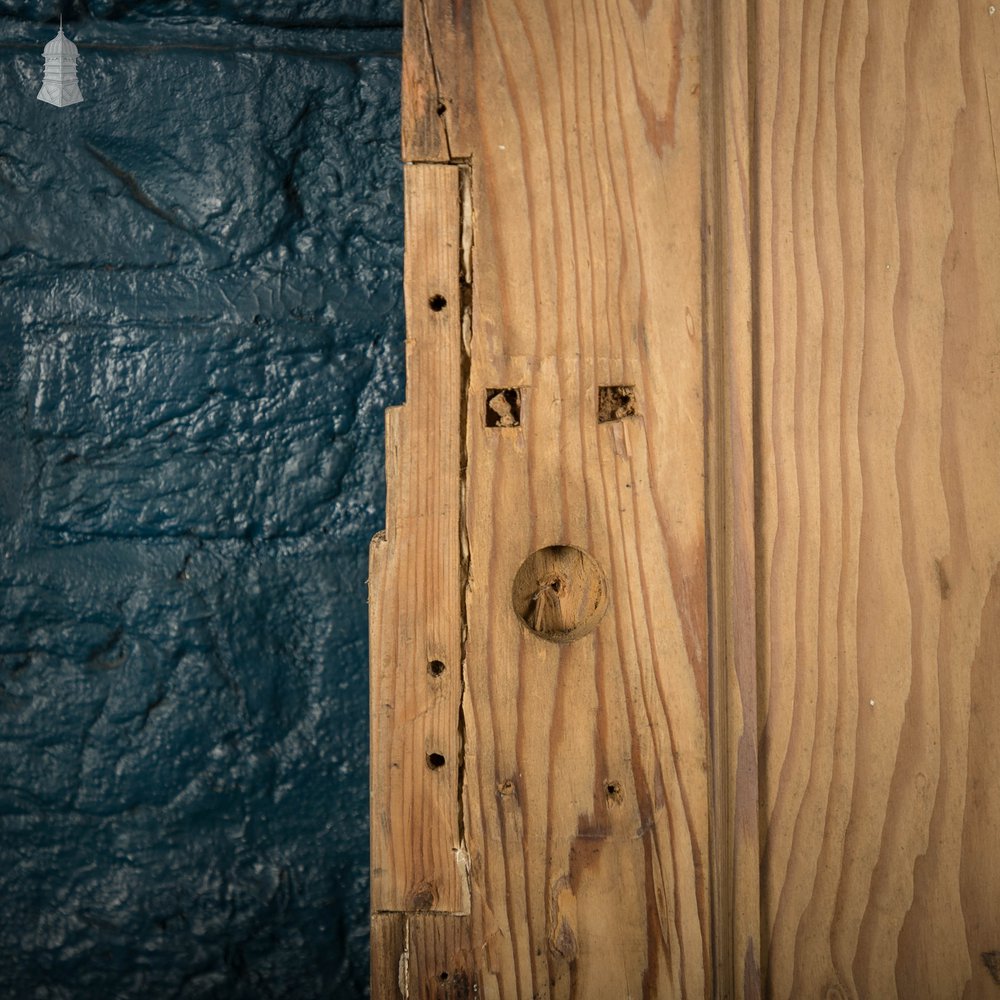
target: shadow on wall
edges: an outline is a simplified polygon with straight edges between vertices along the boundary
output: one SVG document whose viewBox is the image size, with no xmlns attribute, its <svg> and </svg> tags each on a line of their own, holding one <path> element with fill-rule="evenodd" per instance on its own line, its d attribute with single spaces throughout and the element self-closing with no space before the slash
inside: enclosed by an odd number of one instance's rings
<svg viewBox="0 0 1000 1000">
<path fill-rule="evenodd" d="M 38 101 L 44 45 L 57 30 L 57 4 L 0 2 L 0 833 L 0 996 L 23 998 L 357 998 L 367 991 L 367 544 L 383 523 L 382 410 L 402 396 L 401 173 L 398 163 L 400 3 L 350 0 L 220 3 L 91 0 L 62 4 L 67 35 L 79 46 L 83 103 L 62 110 Z"/>
</svg>

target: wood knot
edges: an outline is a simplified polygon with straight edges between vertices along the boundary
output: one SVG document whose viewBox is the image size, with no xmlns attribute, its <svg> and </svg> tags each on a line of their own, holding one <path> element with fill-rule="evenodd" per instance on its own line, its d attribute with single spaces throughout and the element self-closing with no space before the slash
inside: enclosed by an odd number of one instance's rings
<svg viewBox="0 0 1000 1000">
<path fill-rule="evenodd" d="M 552 920 L 548 943 L 550 952 L 559 956 L 567 962 L 573 962 L 577 956 L 578 947 L 575 926 L 577 919 L 577 902 L 570 881 L 565 875 L 554 882 L 550 890 L 550 903 L 552 914 Z"/>
<path fill-rule="evenodd" d="M 424 882 L 416 886 L 410 895 L 407 909 L 414 911 L 423 911 L 430 910 L 434 902 L 434 894 L 433 887 L 428 883 Z"/>
</svg>

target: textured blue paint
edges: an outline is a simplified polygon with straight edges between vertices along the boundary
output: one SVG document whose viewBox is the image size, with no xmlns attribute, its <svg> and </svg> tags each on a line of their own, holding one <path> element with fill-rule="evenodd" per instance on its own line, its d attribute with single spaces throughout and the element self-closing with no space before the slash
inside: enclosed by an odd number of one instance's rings
<svg viewBox="0 0 1000 1000">
<path fill-rule="evenodd" d="M 79 46 L 83 105 L 59 110 L 35 100 L 55 3 L 0 2 L 0 998 L 350 998 L 365 995 L 367 975 L 367 543 L 383 521 L 382 410 L 402 397 L 401 178 L 398 164 L 399 2 L 347 0 L 217 2 L 92 0 L 65 6 L 67 32 Z"/>
</svg>

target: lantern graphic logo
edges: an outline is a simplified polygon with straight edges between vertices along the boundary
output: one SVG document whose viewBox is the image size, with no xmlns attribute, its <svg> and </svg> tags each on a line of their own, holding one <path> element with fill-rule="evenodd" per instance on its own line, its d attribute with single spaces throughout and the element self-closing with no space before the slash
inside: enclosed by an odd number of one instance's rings
<svg viewBox="0 0 1000 1000">
<path fill-rule="evenodd" d="M 78 85 L 76 66 L 78 54 L 77 46 L 64 35 L 61 16 L 59 33 L 44 47 L 44 56 L 45 64 L 43 84 L 37 96 L 38 100 L 46 102 L 58 107 L 63 107 L 84 101 Z"/>
</svg>

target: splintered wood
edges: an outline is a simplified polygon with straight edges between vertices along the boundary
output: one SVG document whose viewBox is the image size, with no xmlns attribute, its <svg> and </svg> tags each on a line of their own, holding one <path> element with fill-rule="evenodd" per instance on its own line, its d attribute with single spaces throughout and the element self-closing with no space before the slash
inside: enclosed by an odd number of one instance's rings
<svg viewBox="0 0 1000 1000">
<path fill-rule="evenodd" d="M 460 541 L 460 439 L 462 390 L 461 301 L 458 267 L 460 232 L 458 168 L 416 164 L 406 169 L 406 238 L 407 403 L 386 413 L 387 529 L 372 544 L 370 578 L 372 911 L 402 910 L 455 912 L 467 907 L 467 878 L 462 860 L 459 785 L 462 748 L 459 720 L 462 680 L 462 614 Z"/>
<path fill-rule="evenodd" d="M 1000 996 L 1000 735 L 1000 257 L 1000 183 L 994 130 L 1000 106 L 1000 14 L 970 0 L 813 3 L 802 0 L 405 0 L 402 110 L 406 195 L 407 396 L 387 417 L 387 531 L 373 542 L 371 567 L 372 997 L 498 1000 L 660 998 L 876 1000 Z"/>
<path fill-rule="evenodd" d="M 699 15 L 695 3 L 536 3 L 415 1 L 406 5 L 403 69 L 407 228 L 408 380 L 406 405 L 390 420 L 388 533 L 375 547 L 371 580 L 373 667 L 373 910 L 403 912 L 405 976 L 386 984 L 384 955 L 372 966 L 384 996 L 406 983 L 411 996 L 463 995 L 459 982 L 484 997 L 703 996 L 712 989 L 708 851 L 708 654 L 704 476 Z M 424 909 L 446 911 L 471 941 L 468 968 L 456 969 L 418 955 L 416 926 L 429 927 Z M 446 293 L 446 317 L 429 315 L 427 273 L 439 261 L 464 294 Z M 439 204 L 427 194 L 428 173 L 465 177 L 463 220 L 457 182 Z M 440 679 L 428 674 L 427 661 L 439 657 L 448 664 Z M 424 757 L 440 746 L 440 767 L 429 769 Z M 600 387 L 617 387 L 610 409 Z M 453 507 L 461 477 L 462 518 Z"/>
</svg>

